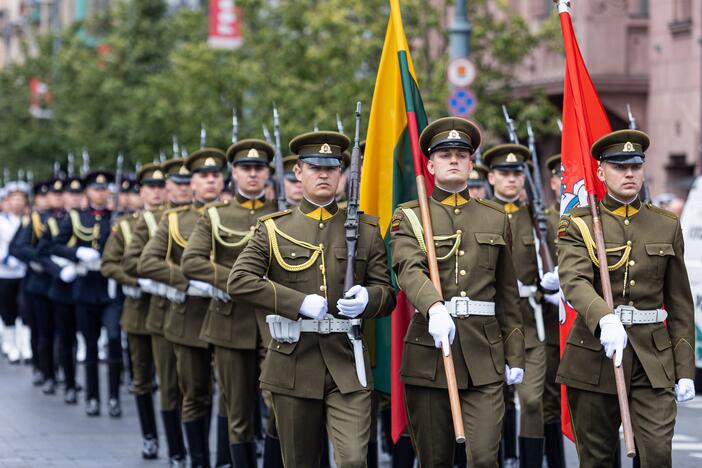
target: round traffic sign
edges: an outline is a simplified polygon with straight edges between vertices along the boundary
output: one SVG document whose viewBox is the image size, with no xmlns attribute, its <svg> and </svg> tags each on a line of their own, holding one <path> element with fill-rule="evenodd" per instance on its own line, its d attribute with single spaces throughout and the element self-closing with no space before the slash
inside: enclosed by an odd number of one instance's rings
<svg viewBox="0 0 702 468">
<path fill-rule="evenodd" d="M 450 61 L 447 72 L 447 80 L 453 85 L 457 87 L 467 87 L 471 85 L 475 79 L 477 72 L 475 65 L 467 58 L 460 58 Z"/>
<path fill-rule="evenodd" d="M 460 117 L 468 117 L 474 112 L 477 105 L 477 101 L 470 89 L 464 88 L 454 88 L 449 95 L 448 103 L 449 111 L 453 116 Z"/>
</svg>

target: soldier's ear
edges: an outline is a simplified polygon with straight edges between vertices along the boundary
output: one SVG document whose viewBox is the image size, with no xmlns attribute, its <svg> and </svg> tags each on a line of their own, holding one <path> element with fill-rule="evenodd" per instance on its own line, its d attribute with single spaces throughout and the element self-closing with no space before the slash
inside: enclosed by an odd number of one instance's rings
<svg viewBox="0 0 702 468">
<path fill-rule="evenodd" d="M 293 171 L 295 176 L 297 180 L 301 182 L 302 166 L 303 162 L 298 161 L 293 167 Z"/>
<path fill-rule="evenodd" d="M 431 175 L 435 175 L 435 169 L 433 156 L 430 156 L 428 161 L 427 163 L 427 167 L 428 171 Z"/>
<path fill-rule="evenodd" d="M 597 176 L 600 181 L 604 183 L 605 182 L 604 167 L 606 163 L 604 162 L 600 162 L 598 163 L 597 172 Z"/>
</svg>

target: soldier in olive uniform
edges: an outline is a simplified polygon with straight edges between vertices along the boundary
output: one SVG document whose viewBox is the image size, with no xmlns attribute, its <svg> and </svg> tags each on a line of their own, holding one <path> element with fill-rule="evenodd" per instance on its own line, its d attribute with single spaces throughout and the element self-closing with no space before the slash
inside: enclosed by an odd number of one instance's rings
<svg viewBox="0 0 702 468">
<path fill-rule="evenodd" d="M 543 309 L 543 315 L 545 327 L 545 336 L 546 366 L 543 407 L 545 446 L 545 453 L 549 468 L 558 468 L 565 467 L 565 458 L 561 425 L 560 396 L 560 385 L 556 383 L 556 375 L 560 359 L 559 311 L 564 309 L 560 306 L 561 294 L 558 292 L 544 295 L 545 303 Z M 546 159 L 546 166 L 550 175 L 550 187 L 554 195 L 554 202 L 545 211 L 547 223 L 547 240 L 552 259 L 557 260 L 557 233 L 560 216 L 561 172 L 561 158 L 559 153 Z M 541 283 L 542 287 L 547 290 L 558 289 L 558 285 L 546 284 L 544 281 L 549 273 L 545 273 Z"/>
<path fill-rule="evenodd" d="M 611 310 L 603 299 L 590 208 L 576 208 L 560 221 L 558 245 L 561 286 L 566 297 L 577 312 L 558 371 L 558 382 L 566 385 L 571 418 L 581 467 L 613 466 L 621 421 L 612 364 L 607 358 L 614 357 L 615 365 L 623 368 L 635 441 L 641 467 L 672 467 L 671 446 L 678 403 L 694 398 L 694 309 L 683 254 L 684 245 L 679 219 L 672 213 L 641 202 L 639 195 L 644 179 L 643 165 L 649 138 L 645 133 L 634 130 L 620 130 L 604 136 L 592 146 L 591 155 L 599 161 L 598 176 L 608 191 L 598 205 L 604 234 L 615 310 Z"/>
<path fill-rule="evenodd" d="M 199 218 L 205 210 L 205 205 L 217 200 L 223 188 L 222 172 L 226 166 L 226 156 L 220 149 L 204 148 L 190 155 L 185 162 L 185 168 L 192 174 L 191 185 L 195 201 L 190 205 L 171 209 L 164 213 L 154 236 L 149 240 L 139 261 L 138 268 L 139 276 L 164 284 L 169 290 L 167 297 L 173 302 L 164 322 L 165 337 L 174 344 L 179 385 L 183 395 L 182 414 L 192 466 L 209 466 L 209 447 L 208 438 L 212 391 L 211 355 L 208 343 L 200 338 L 200 332 L 210 301 L 209 292 L 186 278 L 181 270 L 181 261 L 184 250 Z"/>
<path fill-rule="evenodd" d="M 474 467 L 496 466 L 504 406 L 503 381 L 512 384 L 521 381 L 524 364 L 524 339 L 514 270 L 509 246 L 511 239 L 509 221 L 499 204 L 469 197 L 467 182 L 472 169 L 472 155 L 481 143 L 480 129 L 470 121 L 457 118 L 442 118 L 429 125 L 421 134 L 420 144 L 425 155 L 429 155 L 428 168 L 436 183 L 429 202 L 443 295 L 438 294 L 430 279 L 418 201 L 409 202 L 399 206 L 391 222 L 393 267 L 400 287 L 417 310 L 407 331 L 401 368 L 409 430 L 421 466 L 453 467 L 455 437 L 453 430 L 445 373 L 441 353 L 452 353 L 463 416 L 468 466 Z"/>
<path fill-rule="evenodd" d="M 298 207 L 262 217 L 251 239 L 237 260 L 230 274 L 227 291 L 238 304 L 247 304 L 272 314 L 267 317 L 273 338 L 261 372 L 261 389 L 270 391 L 285 467 L 319 467 L 325 423 L 334 448 L 336 463 L 338 467 L 363 467 L 366 463 L 370 424 L 372 382 L 361 381 L 371 377 L 368 353 L 364 348 L 354 359 L 354 344 L 351 339 L 351 319 L 367 319 L 390 314 L 395 304 L 385 249 L 376 218 L 361 214 L 356 264 L 355 287 L 343 292 L 346 263 L 345 227 L 346 211 L 339 208 L 334 197 L 340 176 L 341 155 L 349 146 L 349 139 L 336 132 L 315 132 L 297 137 L 290 142 L 290 150 L 300 157 L 294 172 L 302 184 L 304 198 Z"/>
<path fill-rule="evenodd" d="M 153 459 L 158 457 L 158 435 L 153 405 L 152 388 L 154 365 L 150 335 L 145 325 L 147 319 L 151 296 L 142 292 L 138 284 L 138 278 L 125 272 L 122 262 L 126 251 L 133 238 L 133 233 L 137 224 L 144 216 L 140 211 L 122 216 L 116 220 L 104 251 L 101 269 L 102 274 L 120 284 L 125 297 L 121 322 L 122 329 L 128 334 L 128 343 L 133 370 L 132 374 L 135 398 L 143 439 L 142 455 L 144 459 Z M 138 173 L 138 185 L 143 204 L 146 209 L 158 208 L 163 203 L 165 180 L 161 167 L 155 164 L 146 164 Z"/>
<path fill-rule="evenodd" d="M 107 208 L 109 194 L 108 186 L 114 179 L 113 174 L 105 171 L 95 171 L 86 175 L 84 179 L 88 204 L 87 209 L 71 211 L 59 224 L 59 233 L 54 239 L 50 249 L 51 254 L 67 259 L 71 263 L 61 268 L 60 277 L 65 283 L 73 283 L 73 298 L 75 302 L 78 327 L 86 342 L 86 356 L 84 364 L 86 375 L 86 415 L 97 417 L 100 413 L 99 399 L 98 342 L 102 326 L 106 328 L 108 341 L 109 393 L 108 409 L 110 417 L 121 417 L 119 393 L 122 365 L 121 332 L 119 325 L 121 310 L 118 303 L 109 297 L 107 279 L 100 274 L 100 266 L 102 253 L 111 229 L 110 222 L 111 212 Z"/>
<path fill-rule="evenodd" d="M 468 182 L 469 195 L 473 198 L 487 198 L 488 193 L 487 189 L 488 183 L 487 178 L 488 168 L 479 163 L 475 163 L 469 177 Z"/>
<path fill-rule="evenodd" d="M 284 179 L 286 198 L 288 205 L 293 207 L 299 205 L 303 196 L 301 182 L 295 177 L 294 168 L 297 163 L 298 157 L 297 155 L 290 155 L 283 158 L 285 176 Z"/>
<path fill-rule="evenodd" d="M 512 256 L 521 299 L 519 306 L 523 317 L 525 340 L 525 366 L 524 381 L 515 387 L 520 401 L 519 456 L 521 466 L 541 466 L 543 455 L 544 430 L 543 423 L 543 396 L 545 377 L 545 354 L 544 337 L 539 337 L 537 331 L 537 315 L 542 313 L 539 271 L 533 224 L 529 206 L 519 201 L 519 196 L 524 187 L 525 179 L 523 171 L 528 170 L 525 163 L 530 155 L 528 148 L 514 144 L 504 144 L 493 147 L 484 154 L 484 162 L 490 169 L 488 179 L 494 189 L 494 201 L 502 206 L 508 217 L 512 234 Z"/>
<path fill-rule="evenodd" d="M 159 385 L 159 399 L 162 418 L 169 454 L 169 462 L 172 467 L 184 467 L 186 454 L 182 433 L 180 415 L 181 399 L 178 382 L 173 344 L 164 337 L 163 327 L 164 317 L 170 302 L 166 297 L 151 293 L 144 329 L 150 333 L 152 353 Z M 137 271 L 138 261 L 149 239 L 155 235 L 162 213 L 166 210 L 188 205 L 192 202 L 192 191 L 190 187 L 190 173 L 183 166 L 185 160 L 177 158 L 167 161 L 161 166 L 165 181 L 167 204 L 160 207 L 153 207 L 143 211 L 132 232 L 132 240 L 126 250 L 122 260 L 123 267 L 126 274 L 134 277 L 138 276 Z M 137 282 L 143 294 L 147 294 L 141 286 L 150 286 L 150 280 L 138 277 Z"/>
<path fill-rule="evenodd" d="M 263 140 L 248 139 L 239 141 L 228 149 L 227 158 L 233 165 L 232 176 L 236 182 L 237 192 L 232 200 L 208 206 L 190 237 L 182 259 L 183 273 L 192 281 L 202 283 L 213 295 L 201 332 L 201 338 L 213 345 L 221 392 L 224 398 L 231 456 L 235 467 L 256 467 L 255 422 L 255 405 L 258 387 L 258 350 L 260 341 L 269 343 L 270 337 L 265 320 L 265 311 L 255 311 L 245 305 L 233 302 L 225 291 L 230 270 L 237 257 L 251 237 L 258 218 L 276 211 L 275 203 L 265 199 L 264 188 L 270 173 L 269 164 L 275 152 L 274 148 Z"/>
</svg>

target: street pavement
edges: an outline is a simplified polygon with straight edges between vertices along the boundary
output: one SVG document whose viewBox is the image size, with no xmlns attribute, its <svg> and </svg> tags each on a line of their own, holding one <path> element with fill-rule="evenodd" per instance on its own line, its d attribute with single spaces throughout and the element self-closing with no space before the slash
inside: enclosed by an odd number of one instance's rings
<svg viewBox="0 0 702 468">
<path fill-rule="evenodd" d="M 161 431 L 161 458 L 152 462 L 140 459 L 141 441 L 134 399 L 124 388 L 122 397 L 123 415 L 121 419 L 113 419 L 107 416 L 105 405 L 107 400 L 106 389 L 103 384 L 103 416 L 96 418 L 85 417 L 83 404 L 68 406 L 63 403 L 61 390 L 54 396 L 44 396 L 40 389 L 31 385 L 31 372 L 29 366 L 9 365 L 6 360 L 0 358 L 0 468 L 39 467 L 157 467 L 166 465 L 165 442 Z M 702 396 L 694 400 L 679 407 L 675 436 L 673 442 L 673 466 L 677 468 L 702 467 Z M 577 459 L 573 444 L 566 440 L 566 450 L 569 467 L 577 467 Z M 210 448 L 215 448 L 213 421 Z M 387 458 L 381 457 L 383 467 L 388 467 Z M 621 465 L 626 468 L 632 466 L 629 460 Z M 78 376 L 82 379 L 82 369 L 79 365 Z M 103 379 L 101 383 L 106 381 L 103 368 Z"/>
</svg>

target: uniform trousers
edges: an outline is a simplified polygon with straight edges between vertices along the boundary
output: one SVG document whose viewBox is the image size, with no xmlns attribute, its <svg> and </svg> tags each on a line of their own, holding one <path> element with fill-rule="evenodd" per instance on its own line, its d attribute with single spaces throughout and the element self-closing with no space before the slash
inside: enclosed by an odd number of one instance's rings
<svg viewBox="0 0 702 468">
<path fill-rule="evenodd" d="M 0 299 L 0 318 L 5 326 L 9 326 L 14 327 L 18 316 L 20 287 L 20 279 L 16 279 L 0 278 Z"/>
<path fill-rule="evenodd" d="M 258 399 L 258 355 L 257 350 L 240 350 L 215 346 L 214 349 L 216 366 L 219 378 L 220 391 L 224 400 L 228 422 L 229 444 L 235 444 L 249 442 L 253 442 L 255 438 L 256 412 L 256 403 Z"/>
<path fill-rule="evenodd" d="M 556 383 L 556 377 L 558 368 L 560 361 L 560 350 L 558 345 L 552 345 L 548 344 L 545 346 L 546 362 L 543 407 L 543 418 L 544 424 L 559 423 L 561 415 L 560 404 L 560 384 Z"/>
<path fill-rule="evenodd" d="M 147 335 L 128 333 L 128 343 L 132 366 L 132 381 L 134 389 L 134 393 L 137 395 L 151 394 L 154 372 L 154 363 L 151 340 L 151 336 Z"/>
<path fill-rule="evenodd" d="M 546 356 L 544 344 L 540 344 L 532 348 L 525 349 L 525 365 L 523 383 L 516 385 L 516 389 L 520 402 L 520 437 L 535 438 L 544 438 L 543 400 L 545 376 L 546 370 Z"/>
<path fill-rule="evenodd" d="M 48 297 L 43 295 L 32 295 L 31 305 L 36 323 L 36 328 L 38 360 L 39 368 L 43 375 L 44 379 L 55 380 L 54 357 L 54 347 L 55 327 L 53 309 L 52 303 Z"/>
<path fill-rule="evenodd" d="M 65 389 L 75 389 L 75 371 L 76 349 L 76 333 L 77 329 L 75 308 L 73 304 L 65 303 L 54 300 L 52 304 L 55 322 L 58 333 L 59 349 L 58 356 L 60 365 L 64 373 Z"/>
<path fill-rule="evenodd" d="M 185 423 L 202 419 L 206 419 L 209 426 L 212 397 L 211 351 L 207 348 L 200 348 L 174 343 L 174 348 L 176 359 L 177 373 L 180 391 L 182 395 L 182 421 Z"/>
<path fill-rule="evenodd" d="M 181 409 L 181 394 L 179 388 L 175 353 L 173 344 L 162 335 L 152 334 L 151 339 L 152 352 L 159 385 L 160 405 L 161 411 L 169 411 Z"/>
</svg>

